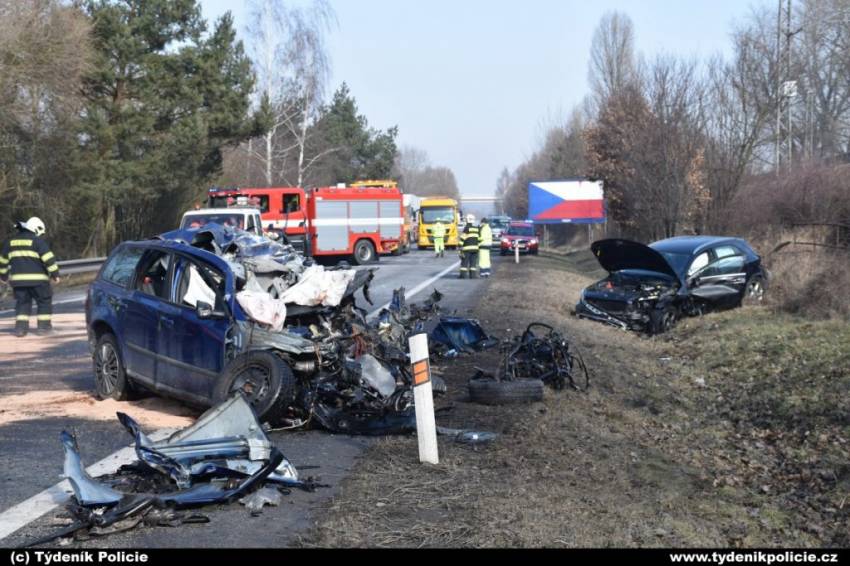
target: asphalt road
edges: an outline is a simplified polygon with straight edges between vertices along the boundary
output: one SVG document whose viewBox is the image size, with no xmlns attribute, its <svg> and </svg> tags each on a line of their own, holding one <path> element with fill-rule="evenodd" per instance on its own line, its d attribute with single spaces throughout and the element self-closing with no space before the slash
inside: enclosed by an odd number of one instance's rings
<svg viewBox="0 0 850 566">
<path fill-rule="evenodd" d="M 85 465 L 90 465 L 129 445 L 130 438 L 113 416 L 115 406 L 133 416 L 144 415 L 140 421 L 146 430 L 186 426 L 194 413 L 178 403 L 154 398 L 131 403 L 97 402 L 92 397 L 94 386 L 83 320 L 83 293 L 79 288 L 55 296 L 56 334 L 48 337 L 29 336 L 18 340 L 11 335 L 14 318 L 7 305 L 0 305 L 0 463 L 0 546 L 12 546 L 55 529 L 58 508 L 38 516 L 45 509 L 28 500 L 61 481 L 63 454 L 58 434 L 64 429 L 76 431 Z M 212 522 L 204 525 L 185 525 L 178 528 L 146 528 L 78 544 L 115 547 L 258 547 L 291 545 L 309 524 L 313 512 L 328 502 L 371 439 L 330 434 L 322 431 L 290 432 L 272 432 L 271 439 L 303 474 L 317 476 L 332 486 L 309 493 L 296 491 L 285 497 L 280 507 L 266 508 L 262 516 L 254 519 L 240 504 L 202 509 Z M 406 256 L 381 258 L 371 291 L 374 306 L 367 305 L 358 292 L 358 304 L 373 313 L 391 299 L 393 289 L 404 286 L 411 301 L 422 300 L 435 288 L 444 294 L 443 310 L 463 315 L 474 306 L 487 280 L 458 280 L 456 254 L 448 251 L 445 258 L 435 259 L 430 252 L 414 251 Z"/>
</svg>

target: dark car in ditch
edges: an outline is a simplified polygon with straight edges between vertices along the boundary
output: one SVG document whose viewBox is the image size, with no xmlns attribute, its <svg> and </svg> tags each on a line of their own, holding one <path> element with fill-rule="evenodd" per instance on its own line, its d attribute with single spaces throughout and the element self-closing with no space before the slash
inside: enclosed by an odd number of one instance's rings
<svg viewBox="0 0 850 566">
<path fill-rule="evenodd" d="M 591 251 L 609 275 L 584 289 L 576 308 L 576 316 L 602 322 L 624 329 L 659 334 L 669 330 L 680 317 L 700 315 L 712 310 L 735 308 L 744 302 L 761 303 L 767 288 L 768 272 L 762 265 L 760 256 L 742 238 L 703 236 L 681 236 L 658 241 L 648 245 L 624 239 L 606 239 L 592 243 Z"/>
<path fill-rule="evenodd" d="M 269 422 L 297 426 L 316 419 L 326 428 L 337 430 L 371 426 L 375 420 L 410 413 L 412 396 L 403 367 L 375 359 L 383 350 L 372 339 L 361 310 L 355 307 L 354 292 L 362 288 L 366 297 L 373 270 L 360 270 L 353 274 L 339 305 L 332 307 L 287 305 L 286 326 L 276 331 L 252 320 L 236 296 L 248 283 L 272 290 L 297 279 L 296 273 L 313 263 L 289 247 L 276 255 L 250 256 L 249 251 L 259 240 L 254 236 L 239 236 L 248 243 L 238 250 L 232 234 L 222 239 L 224 232 L 191 232 L 182 239 L 177 236 L 120 244 L 111 254 L 89 288 L 86 303 L 86 319 L 98 397 L 125 399 L 142 389 L 204 407 L 218 403 L 240 390 L 261 418 Z M 262 238 L 261 247 L 279 246 Z M 360 355 L 363 350 L 374 353 L 375 358 Z M 358 347 L 357 359 L 349 353 Z"/>
</svg>

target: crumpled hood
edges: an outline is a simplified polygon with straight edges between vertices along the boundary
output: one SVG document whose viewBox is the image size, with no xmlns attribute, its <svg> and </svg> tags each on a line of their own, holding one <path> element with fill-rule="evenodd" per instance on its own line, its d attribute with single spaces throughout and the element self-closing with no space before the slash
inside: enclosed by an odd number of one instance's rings
<svg viewBox="0 0 850 566">
<path fill-rule="evenodd" d="M 642 243 L 621 239 L 606 239 L 594 242 L 591 246 L 591 250 L 603 268 L 610 273 L 626 269 L 638 269 L 661 273 L 678 279 L 677 274 L 661 253 Z"/>
</svg>

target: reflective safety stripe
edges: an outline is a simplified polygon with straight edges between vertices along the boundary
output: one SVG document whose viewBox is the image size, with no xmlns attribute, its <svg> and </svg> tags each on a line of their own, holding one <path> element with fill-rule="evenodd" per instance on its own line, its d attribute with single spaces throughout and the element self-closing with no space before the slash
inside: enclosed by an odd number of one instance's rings
<svg viewBox="0 0 850 566">
<path fill-rule="evenodd" d="M 24 239 L 19 239 L 17 240 L 11 240 L 9 244 L 11 246 L 27 247 L 31 247 L 33 242 L 32 240 Z"/>
<path fill-rule="evenodd" d="M 28 321 L 29 319 L 29 315 L 17 315 L 16 317 L 16 321 Z"/>
<path fill-rule="evenodd" d="M 41 261 L 46 262 L 54 258 L 55 257 L 52 251 L 49 251 L 41 256 Z"/>
<path fill-rule="evenodd" d="M 49 278 L 47 274 L 12 274 L 10 277 L 10 281 L 47 281 Z"/>
<path fill-rule="evenodd" d="M 4 275 L 9 272 L 9 268 L 0 268 L 0 275 Z"/>
<path fill-rule="evenodd" d="M 51 321 L 52 319 L 52 315 L 48 314 L 46 315 L 37 315 L 37 320 L 40 321 Z"/>
<path fill-rule="evenodd" d="M 11 251 L 9 254 L 9 258 L 26 257 L 38 259 L 40 255 L 36 251 L 26 250 L 22 250 L 20 251 Z"/>
<path fill-rule="evenodd" d="M 55 264 L 50 266 L 47 269 L 48 272 L 52 273 L 58 271 L 59 269 L 58 265 Z"/>
<path fill-rule="evenodd" d="M 9 263 L 9 259 L 8 259 L 5 257 L 0 256 L 0 265 L 4 265 Z"/>
</svg>

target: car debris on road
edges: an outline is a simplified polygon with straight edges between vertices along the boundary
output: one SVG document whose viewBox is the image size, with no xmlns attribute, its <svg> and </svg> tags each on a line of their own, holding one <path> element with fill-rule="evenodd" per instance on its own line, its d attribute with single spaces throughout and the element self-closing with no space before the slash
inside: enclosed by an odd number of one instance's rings
<svg viewBox="0 0 850 566">
<path fill-rule="evenodd" d="M 590 382 L 588 369 L 582 357 L 572 349 L 568 340 L 551 326 L 540 322 L 530 323 L 524 332 L 510 340 L 503 341 L 500 347 L 501 361 L 496 374 L 478 368 L 468 383 L 470 398 L 474 403 L 493 404 L 521 403 L 542 401 L 544 384 L 560 391 L 567 386 L 578 391 L 587 391 Z M 583 383 L 577 380 L 577 371 L 584 375 Z"/>
<path fill-rule="evenodd" d="M 429 338 L 437 354 L 448 358 L 455 357 L 461 353 L 471 353 L 494 347 L 499 344 L 498 340 L 488 335 L 477 320 L 459 317 L 441 317 L 438 323 L 430 333 Z"/>
<path fill-rule="evenodd" d="M 74 499 L 66 508 L 74 521 L 60 530 L 26 545 L 37 546 L 62 537 L 104 535 L 131 529 L 141 524 L 174 526 L 186 522 L 205 522 L 204 516 L 180 511 L 217 503 L 227 503 L 247 497 L 246 504 L 253 514 L 265 504 L 277 501 L 268 490 L 280 487 L 311 491 L 324 486 L 311 478 L 300 478 L 296 469 L 269 440 L 251 407 L 241 394 L 236 394 L 223 403 L 209 410 L 193 425 L 174 434 L 164 441 L 152 442 L 130 416 L 119 412 L 117 417 L 134 438 L 138 462 L 121 468 L 116 474 L 96 479 L 89 477 L 81 460 L 76 438 L 65 430 L 60 435 L 65 453 L 63 473 L 73 487 Z"/>
</svg>

